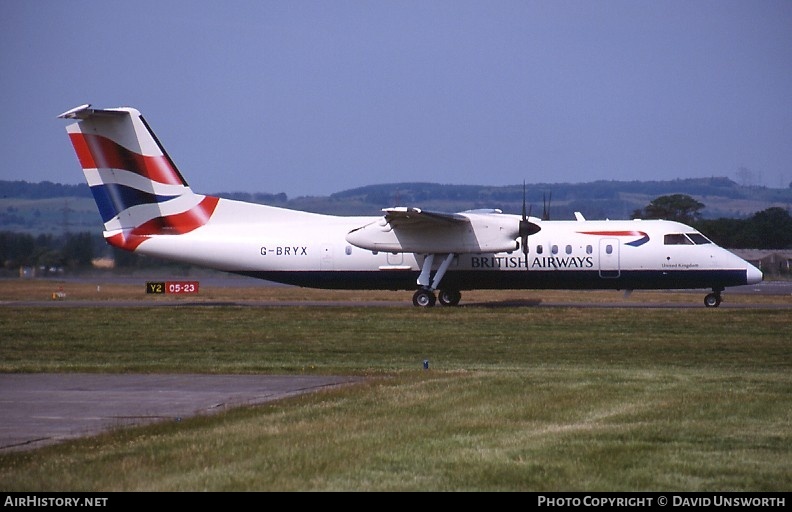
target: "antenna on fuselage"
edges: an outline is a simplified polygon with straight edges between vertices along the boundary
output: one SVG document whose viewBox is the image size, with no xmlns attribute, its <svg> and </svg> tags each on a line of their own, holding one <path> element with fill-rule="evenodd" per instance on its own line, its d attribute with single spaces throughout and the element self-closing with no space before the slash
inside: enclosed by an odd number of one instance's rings
<svg viewBox="0 0 792 512">
<path fill-rule="evenodd" d="M 552 191 L 546 196 L 543 192 L 543 211 L 542 220 L 550 220 L 550 214 L 549 212 L 551 199 L 552 197 Z"/>
</svg>

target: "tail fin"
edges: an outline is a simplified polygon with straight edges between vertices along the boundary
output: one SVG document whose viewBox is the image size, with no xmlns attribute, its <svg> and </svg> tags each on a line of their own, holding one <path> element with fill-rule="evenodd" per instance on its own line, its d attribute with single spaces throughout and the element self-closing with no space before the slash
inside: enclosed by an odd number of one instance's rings
<svg viewBox="0 0 792 512">
<path fill-rule="evenodd" d="M 177 235 L 191 231 L 205 224 L 214 211 L 219 198 L 194 194 L 140 113 L 132 108 L 94 109 L 87 104 L 62 113 L 59 118 L 80 120 L 66 128 L 104 223 L 104 235 L 109 244 L 132 251 L 152 235 Z"/>
</svg>

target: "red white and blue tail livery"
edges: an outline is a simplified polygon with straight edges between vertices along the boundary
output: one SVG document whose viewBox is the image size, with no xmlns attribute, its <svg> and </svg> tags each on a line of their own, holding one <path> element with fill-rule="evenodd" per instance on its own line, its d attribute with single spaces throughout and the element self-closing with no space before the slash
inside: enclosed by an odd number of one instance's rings
<svg viewBox="0 0 792 512">
<path fill-rule="evenodd" d="M 272 281 L 312 288 L 414 290 L 413 303 L 417 306 L 458 305 L 463 290 L 480 289 L 713 289 L 705 298 L 705 306 L 718 307 L 725 287 L 759 283 L 763 275 L 756 267 L 715 244 L 690 226 L 662 220 L 588 221 L 576 212 L 576 220 L 552 221 L 525 215 L 510 215 L 494 209 L 448 213 L 428 211 L 413 207 L 384 208 L 381 217 L 323 215 L 202 195 L 193 192 L 139 111 L 129 107 L 100 109 L 84 105 L 60 114 L 61 118 L 78 120 L 66 128 L 98 207 L 108 243 L 122 249 Z"/>
<path fill-rule="evenodd" d="M 216 207 L 218 199 L 193 193 L 138 111 L 128 108 L 98 110 L 86 105 L 64 113 L 60 117 L 82 119 L 80 123 L 70 125 L 67 130 L 104 222 L 105 237 L 111 245 L 132 251 L 151 236 L 187 233 L 205 224 Z"/>
</svg>

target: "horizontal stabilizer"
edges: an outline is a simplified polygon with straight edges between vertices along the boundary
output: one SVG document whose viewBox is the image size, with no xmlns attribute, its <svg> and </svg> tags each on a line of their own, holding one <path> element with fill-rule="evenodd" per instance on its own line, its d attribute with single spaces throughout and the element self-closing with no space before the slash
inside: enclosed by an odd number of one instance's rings
<svg viewBox="0 0 792 512">
<path fill-rule="evenodd" d="M 81 120 L 96 116 L 121 116 L 128 115 L 128 110 L 108 109 L 96 109 L 90 108 L 92 104 L 84 104 L 63 113 L 58 116 L 58 118 L 67 119 L 79 119 Z"/>
</svg>

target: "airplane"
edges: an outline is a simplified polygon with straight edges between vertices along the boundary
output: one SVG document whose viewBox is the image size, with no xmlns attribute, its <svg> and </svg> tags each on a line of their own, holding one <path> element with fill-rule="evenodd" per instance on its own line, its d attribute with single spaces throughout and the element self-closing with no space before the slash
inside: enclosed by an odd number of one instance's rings
<svg viewBox="0 0 792 512">
<path fill-rule="evenodd" d="M 105 225 L 103 235 L 109 245 L 129 251 L 279 283 L 321 289 L 414 291 L 412 302 L 416 307 L 458 306 L 462 291 L 477 289 L 592 289 L 631 291 L 637 289 L 712 289 L 704 298 L 705 307 L 719 307 L 725 287 L 760 283 L 764 277 L 758 268 L 716 244 L 695 229 L 679 222 L 660 220 L 588 220 L 578 211 L 574 220 L 550 220 L 529 215 L 524 202 L 521 214 L 505 214 L 499 209 L 478 209 L 451 213 L 431 211 L 412 206 L 386 207 L 378 216 L 340 216 L 319 214 L 194 193 L 138 109 L 127 107 L 99 109 L 85 104 L 62 113 L 57 117 L 77 121 L 65 127 Z"/>
</svg>

